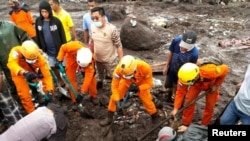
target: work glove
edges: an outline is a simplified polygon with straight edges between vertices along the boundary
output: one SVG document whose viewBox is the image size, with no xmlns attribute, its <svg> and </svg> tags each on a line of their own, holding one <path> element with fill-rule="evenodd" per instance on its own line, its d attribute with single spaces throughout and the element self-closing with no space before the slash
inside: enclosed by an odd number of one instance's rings
<svg viewBox="0 0 250 141">
<path fill-rule="evenodd" d="M 44 78 L 40 68 L 39 69 L 37 72 L 37 78 Z"/>
<path fill-rule="evenodd" d="M 45 105 L 46 105 L 50 102 L 52 101 L 53 94 L 50 90 L 48 93 L 49 94 L 44 95 Z"/>
<path fill-rule="evenodd" d="M 97 81 L 97 89 L 99 89 L 103 88 L 103 81 Z"/>
<path fill-rule="evenodd" d="M 25 78 L 28 82 L 33 82 L 31 81 L 37 78 L 37 74 L 33 72 L 24 72 L 24 74 L 23 74 Z"/>
<path fill-rule="evenodd" d="M 129 88 L 128 91 L 131 92 L 137 93 L 139 91 L 139 87 L 134 83 L 132 83 Z"/>
<path fill-rule="evenodd" d="M 81 93 L 79 94 L 78 94 L 76 98 L 76 102 L 80 104 L 83 100 L 84 96 L 85 95 Z"/>
<path fill-rule="evenodd" d="M 59 68 L 60 64 L 61 66 L 63 62 L 61 61 L 59 61 L 57 60 L 55 64 L 55 67 L 58 68 Z"/>
</svg>

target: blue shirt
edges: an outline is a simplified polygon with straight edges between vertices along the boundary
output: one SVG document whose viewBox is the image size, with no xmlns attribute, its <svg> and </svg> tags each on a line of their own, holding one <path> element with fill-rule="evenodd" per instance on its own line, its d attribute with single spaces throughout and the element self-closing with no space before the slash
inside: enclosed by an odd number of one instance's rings
<svg viewBox="0 0 250 141">
<path fill-rule="evenodd" d="M 86 13 L 83 17 L 83 30 L 88 30 L 90 36 L 91 31 L 89 30 L 92 28 L 90 28 L 93 21 L 92 21 L 90 13 Z"/>
<path fill-rule="evenodd" d="M 83 16 L 83 23 L 82 27 L 83 25 L 83 30 L 88 30 L 89 35 L 91 35 L 91 26 L 92 22 L 93 22 L 91 18 L 91 14 L 89 12 L 87 13 Z M 105 18 L 107 22 L 110 22 L 109 16 L 108 16 L 105 14 L 106 17 Z"/>
<path fill-rule="evenodd" d="M 180 51 L 180 47 L 179 45 L 182 39 L 182 36 L 177 36 L 177 37 L 173 39 L 171 44 L 169 48 L 169 51 L 173 54 L 169 64 L 168 74 L 167 74 L 169 78 L 173 83 L 177 83 L 178 79 L 178 76 L 177 76 L 179 68 L 185 63 L 188 62 L 196 63 L 198 58 L 199 52 L 196 46 L 192 49 L 189 51 L 185 53 L 181 53 Z"/>
<path fill-rule="evenodd" d="M 42 30 L 45 41 L 47 47 L 47 51 L 46 53 L 51 56 L 56 56 L 56 49 L 55 45 L 50 29 L 49 22 L 51 21 L 44 21 L 43 28 L 42 26 L 43 30 Z"/>
<path fill-rule="evenodd" d="M 236 106 L 238 110 L 249 116 L 250 116 L 250 65 L 249 63 L 247 70 L 245 74 L 244 81 L 243 81 L 239 90 L 237 94 L 234 99 L 235 103 Z"/>
</svg>

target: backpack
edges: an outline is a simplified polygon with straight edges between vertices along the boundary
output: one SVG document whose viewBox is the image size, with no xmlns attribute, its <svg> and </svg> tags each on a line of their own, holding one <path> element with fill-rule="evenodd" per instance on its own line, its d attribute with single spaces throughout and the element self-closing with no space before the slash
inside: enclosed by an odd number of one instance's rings
<svg viewBox="0 0 250 141">
<path fill-rule="evenodd" d="M 22 3 L 21 6 L 21 8 L 27 12 L 28 11 L 30 11 L 30 9 L 29 5 L 25 4 L 27 3 Z"/>
<path fill-rule="evenodd" d="M 221 59 L 211 56 L 207 57 L 206 57 L 198 59 L 197 64 L 200 70 L 200 75 L 202 79 L 207 80 L 214 79 L 218 77 L 219 74 L 220 76 L 221 69 L 217 66 L 223 65 L 223 63 Z"/>
<path fill-rule="evenodd" d="M 198 66 L 202 66 L 208 64 L 214 64 L 218 66 L 218 65 L 222 65 L 223 63 L 224 62 L 220 59 L 212 56 L 208 56 L 210 57 L 205 57 L 198 59 L 197 64 Z"/>
</svg>

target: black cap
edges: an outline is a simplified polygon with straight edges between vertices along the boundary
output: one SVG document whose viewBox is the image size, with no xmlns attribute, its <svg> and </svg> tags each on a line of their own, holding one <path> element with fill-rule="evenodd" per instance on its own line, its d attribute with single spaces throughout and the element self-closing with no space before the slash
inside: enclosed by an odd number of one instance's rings
<svg viewBox="0 0 250 141">
<path fill-rule="evenodd" d="M 197 36 L 196 32 L 192 30 L 190 30 L 186 31 L 183 35 L 183 41 L 189 44 L 195 44 L 197 37 Z"/>
<path fill-rule="evenodd" d="M 197 35 L 195 31 L 191 30 L 186 31 L 184 34 L 183 32 L 182 40 L 180 44 L 180 47 L 187 48 L 185 49 L 191 50 L 194 46 L 197 39 Z"/>
</svg>

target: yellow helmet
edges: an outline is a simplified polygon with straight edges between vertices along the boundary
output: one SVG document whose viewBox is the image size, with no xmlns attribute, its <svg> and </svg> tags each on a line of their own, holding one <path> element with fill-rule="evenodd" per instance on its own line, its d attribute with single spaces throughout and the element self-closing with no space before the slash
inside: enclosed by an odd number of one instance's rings
<svg viewBox="0 0 250 141">
<path fill-rule="evenodd" d="M 37 58 L 39 55 L 40 54 L 39 49 L 37 45 L 34 41 L 30 40 L 26 40 L 28 41 L 24 41 L 22 44 L 21 52 L 25 58 L 26 59 L 30 60 L 34 60 L 37 59 Z"/>
<path fill-rule="evenodd" d="M 198 74 L 199 76 L 199 68 L 196 64 L 192 63 L 185 63 L 185 64 L 181 66 L 178 72 L 178 77 L 180 82 L 186 85 L 193 85 L 193 84 L 197 79 Z"/>
<path fill-rule="evenodd" d="M 136 69 L 137 65 L 136 60 L 133 56 L 129 55 L 125 55 L 121 60 L 120 64 L 121 72 L 123 75 L 123 76 L 127 77 L 125 76 L 131 76 L 132 74 L 132 77 Z"/>
</svg>

